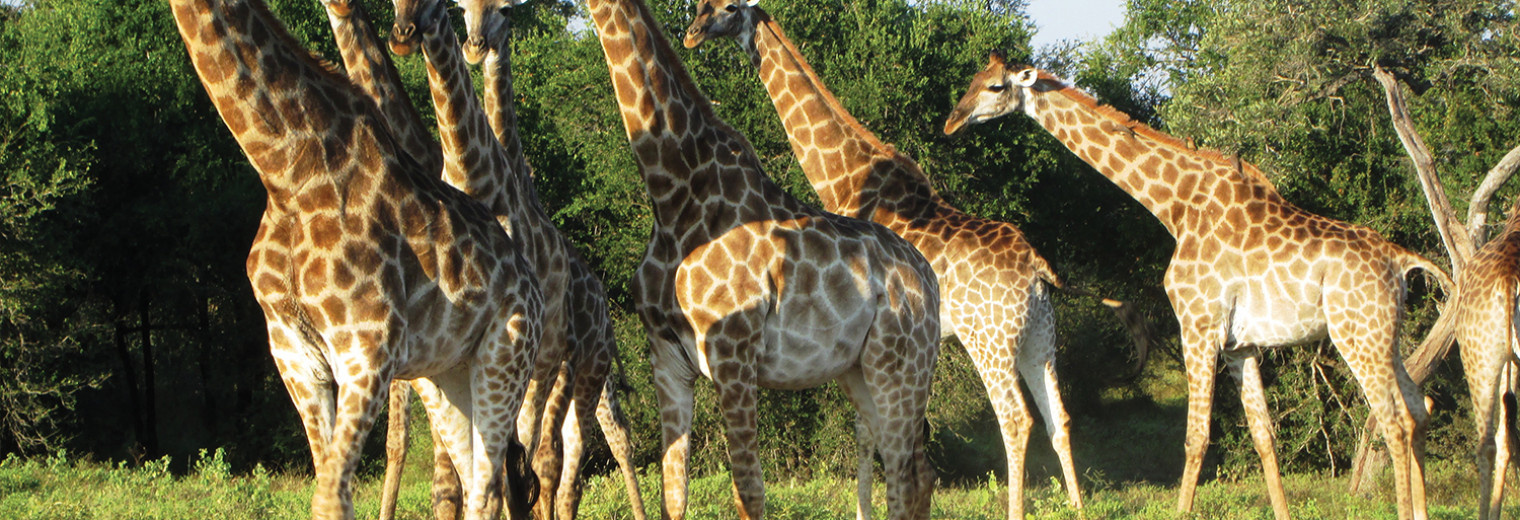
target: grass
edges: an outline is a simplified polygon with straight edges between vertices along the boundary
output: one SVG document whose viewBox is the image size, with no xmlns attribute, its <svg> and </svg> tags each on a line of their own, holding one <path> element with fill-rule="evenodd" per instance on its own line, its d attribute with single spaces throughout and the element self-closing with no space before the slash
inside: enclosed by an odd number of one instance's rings
<svg viewBox="0 0 1520 520">
<path fill-rule="evenodd" d="M 219 451 L 201 454 L 188 475 L 173 475 L 166 458 L 137 467 L 72 460 L 63 455 L 25 460 L 12 456 L 0 463 L 0 518 L 23 520 L 144 519 L 307 519 L 312 482 L 309 476 L 273 473 L 259 468 L 244 474 L 231 474 Z M 1272 515 L 1259 480 L 1246 479 L 1236 482 L 1211 481 L 1200 487 L 1192 517 L 1174 513 L 1175 487 L 1141 483 L 1092 483 L 1085 496 L 1087 506 L 1081 515 L 1066 506 L 1063 490 L 1053 481 L 1026 488 L 1028 517 L 1036 519 L 1268 519 Z M 1314 475 L 1288 475 L 1284 481 L 1295 519 L 1396 519 L 1385 475 L 1383 492 L 1368 498 L 1348 496 L 1345 479 Z M 854 517 L 853 481 L 839 476 L 805 481 L 772 481 L 767 486 L 767 516 L 773 519 L 800 520 L 850 519 Z M 1469 518 L 1475 515 L 1475 469 L 1470 465 L 1435 460 L 1427 473 L 1431 519 Z M 993 479 L 974 486 L 942 488 L 935 495 L 932 514 L 935 519 L 1002 520 L 1006 514 L 1006 488 Z M 690 487 L 689 519 L 727 519 L 736 517 L 728 475 L 715 475 L 694 479 Z M 629 503 L 615 474 L 590 477 L 580 517 L 595 520 L 632 518 Z M 409 465 L 400 498 L 398 519 L 418 520 L 430 517 L 426 464 Z M 356 517 L 373 519 L 378 513 L 379 479 L 372 475 L 361 479 L 356 488 Z M 652 466 L 641 469 L 641 491 L 652 517 L 658 518 L 658 469 Z M 884 492 L 879 481 L 874 494 L 875 518 L 886 518 Z M 1508 506 L 1507 517 L 1520 516 L 1520 507 Z"/>
</svg>

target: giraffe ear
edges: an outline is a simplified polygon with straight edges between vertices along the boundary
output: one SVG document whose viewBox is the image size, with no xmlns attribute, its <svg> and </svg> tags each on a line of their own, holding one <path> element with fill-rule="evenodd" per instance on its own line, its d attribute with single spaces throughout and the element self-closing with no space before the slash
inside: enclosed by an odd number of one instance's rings
<svg viewBox="0 0 1520 520">
<path fill-rule="evenodd" d="M 1016 73 L 1016 80 L 1019 85 L 1026 88 L 1031 87 L 1035 84 L 1039 77 L 1037 69 L 1031 67 L 1022 70 Z"/>
<path fill-rule="evenodd" d="M 750 7 L 754 7 L 758 5 L 759 1 L 760 0 L 745 0 L 745 2 L 746 6 Z"/>
</svg>

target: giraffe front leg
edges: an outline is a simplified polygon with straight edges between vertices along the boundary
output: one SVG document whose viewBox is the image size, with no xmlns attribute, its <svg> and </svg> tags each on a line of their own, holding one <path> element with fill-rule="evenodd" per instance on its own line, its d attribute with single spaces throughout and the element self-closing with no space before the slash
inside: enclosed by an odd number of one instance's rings
<svg viewBox="0 0 1520 520">
<path fill-rule="evenodd" d="M 875 450 L 874 433 L 866 416 L 858 411 L 855 425 L 857 445 L 857 520 L 872 520 L 872 490 Z"/>
<path fill-rule="evenodd" d="M 1280 471 L 1275 453 L 1273 433 L 1274 428 L 1265 398 L 1259 371 L 1260 352 L 1251 352 L 1250 354 L 1230 360 L 1230 368 L 1240 385 L 1240 396 L 1248 422 L 1254 445 L 1262 464 L 1264 479 L 1275 517 L 1279 520 L 1287 520 L 1290 516 L 1280 477 Z"/>
<path fill-rule="evenodd" d="M 764 517 L 765 503 L 763 476 L 757 450 L 758 421 L 756 415 L 758 392 L 754 367 L 737 358 L 722 361 L 713 367 L 714 381 L 717 387 L 719 403 L 724 415 L 733 486 L 741 520 L 758 520 Z M 731 347 L 708 345 L 720 352 L 739 350 Z"/>
<path fill-rule="evenodd" d="M 377 361 L 370 359 L 357 365 L 339 368 L 337 372 L 343 376 L 337 383 L 337 404 L 332 433 L 327 447 L 328 453 L 317 476 L 312 508 L 314 518 L 340 518 L 346 520 L 353 519 L 352 481 L 359 464 L 365 441 L 376 419 L 386 405 L 386 395 L 389 383 L 389 374 Z"/>
<path fill-rule="evenodd" d="M 1208 331 L 1199 326 L 1184 326 L 1182 336 L 1184 351 L 1184 364 L 1187 372 L 1189 393 L 1186 431 L 1184 471 L 1180 482 L 1178 510 L 1191 513 L 1204 456 L 1209 444 L 1210 419 L 1219 348 L 1219 344 Z"/>
<path fill-rule="evenodd" d="M 390 385 L 386 445 L 387 459 L 383 484 L 379 520 L 390 520 L 394 519 L 401 478 L 405 463 L 409 439 L 409 411 L 411 400 L 411 389 L 408 382 L 394 379 Z"/>
<path fill-rule="evenodd" d="M 653 378 L 660 407 L 660 418 L 662 438 L 662 484 L 664 517 L 669 520 L 684 520 L 688 494 L 688 468 L 690 436 L 694 395 L 693 384 L 695 380 L 684 359 L 677 356 L 661 355 L 667 347 L 673 351 L 680 346 L 657 341 L 651 333 Z"/>
<path fill-rule="evenodd" d="M 622 414 L 617 402 L 614 379 L 606 376 L 601 387 L 601 395 L 596 410 L 596 417 L 610 450 L 619 466 L 630 502 L 630 506 L 635 520 L 646 520 L 645 508 L 639 489 L 638 476 L 633 461 L 633 451 L 627 418 Z M 577 486 L 575 499 L 578 504 L 580 490 Z"/>
<path fill-rule="evenodd" d="M 533 452 L 532 466 L 539 482 L 538 496 L 535 507 L 535 517 L 541 520 L 554 520 L 556 512 L 556 506 L 564 458 L 564 439 L 561 434 L 571 406 L 572 389 L 577 379 L 569 363 L 562 362 L 541 414 L 539 444 Z"/>
</svg>

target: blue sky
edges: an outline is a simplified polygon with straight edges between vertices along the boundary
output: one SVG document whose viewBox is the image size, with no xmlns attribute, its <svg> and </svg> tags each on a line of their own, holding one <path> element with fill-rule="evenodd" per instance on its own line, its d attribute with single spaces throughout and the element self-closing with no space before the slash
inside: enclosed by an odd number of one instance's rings
<svg viewBox="0 0 1520 520">
<path fill-rule="evenodd" d="M 1034 49 L 1061 40 L 1075 40 L 1088 41 L 1103 37 L 1123 23 L 1126 0 L 1028 0 L 1027 14 L 1038 29 L 1031 42 Z"/>
</svg>

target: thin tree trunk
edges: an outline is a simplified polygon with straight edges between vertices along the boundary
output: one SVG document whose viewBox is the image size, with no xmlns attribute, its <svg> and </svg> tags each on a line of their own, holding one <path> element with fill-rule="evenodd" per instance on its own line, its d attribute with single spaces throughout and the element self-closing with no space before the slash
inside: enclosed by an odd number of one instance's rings
<svg viewBox="0 0 1520 520">
<path fill-rule="evenodd" d="M 156 382 L 154 356 L 154 350 L 151 337 L 152 327 L 150 320 L 150 298 L 145 290 L 140 296 L 140 322 L 142 336 L 141 345 L 143 365 L 144 415 L 144 431 L 145 437 L 141 440 L 149 457 L 156 457 L 160 454 L 157 431 L 156 402 Z"/>
</svg>

